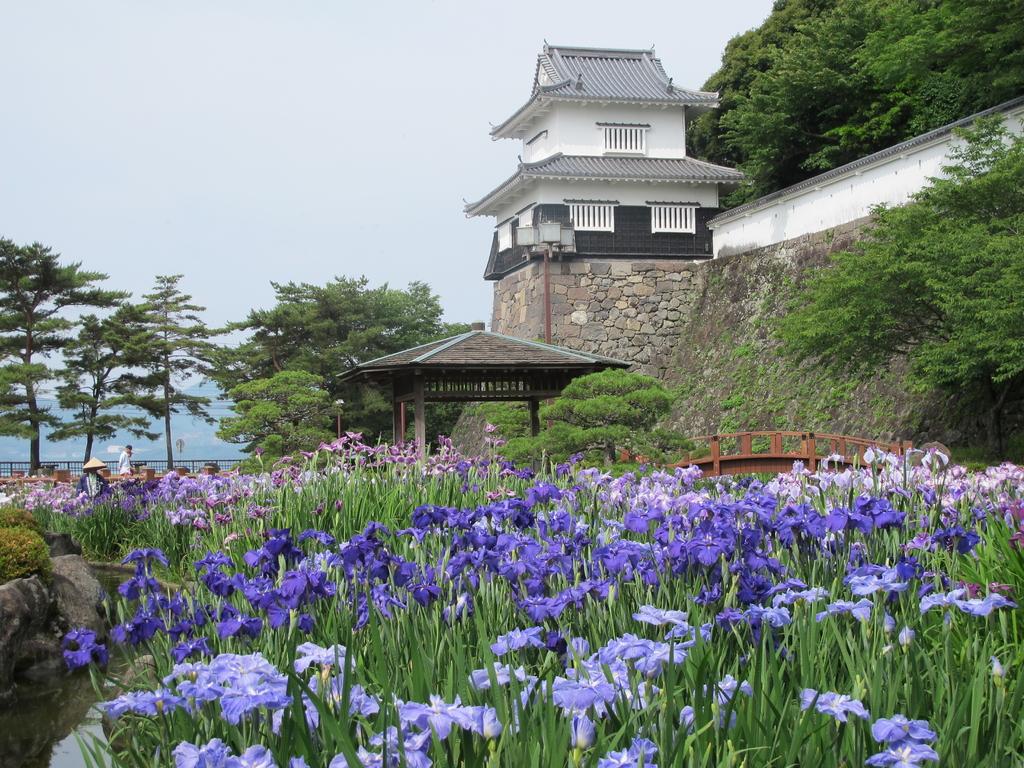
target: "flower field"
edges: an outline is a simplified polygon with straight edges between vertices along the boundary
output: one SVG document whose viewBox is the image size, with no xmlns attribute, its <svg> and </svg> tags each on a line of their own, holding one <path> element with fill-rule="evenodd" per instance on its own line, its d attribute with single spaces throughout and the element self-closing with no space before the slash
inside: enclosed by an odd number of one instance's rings
<svg viewBox="0 0 1024 768">
<path fill-rule="evenodd" d="M 111 599 L 114 650 L 84 631 L 64 639 L 69 667 L 89 666 L 100 684 L 108 651 L 152 659 L 128 686 L 110 688 L 111 743 L 82 744 L 89 764 L 198 767 L 512 766 L 1007 766 L 1024 761 L 1022 628 L 1015 602 L 1024 586 L 1020 523 L 1024 510 L 1024 470 L 1008 464 L 973 474 L 928 454 L 907 465 L 892 456 L 871 456 L 864 469 L 810 473 L 800 468 L 774 478 L 701 478 L 699 471 L 647 469 L 617 477 L 569 463 L 538 477 L 493 459 L 466 460 L 448 449 L 420 464 L 407 452 L 346 439 L 256 475 L 177 479 L 127 486 L 95 505 L 60 487 L 32 492 L 25 503 L 49 528 L 72 532 L 94 555 L 124 556 L 135 572 Z"/>
</svg>

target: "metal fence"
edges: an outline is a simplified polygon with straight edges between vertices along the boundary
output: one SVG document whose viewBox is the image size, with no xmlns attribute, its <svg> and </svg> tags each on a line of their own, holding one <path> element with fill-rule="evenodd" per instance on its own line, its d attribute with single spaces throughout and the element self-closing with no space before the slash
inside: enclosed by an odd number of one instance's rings
<svg viewBox="0 0 1024 768">
<path fill-rule="evenodd" d="M 201 472 L 206 467 L 214 466 L 220 471 L 233 470 L 244 458 L 214 458 L 212 459 L 192 459 L 175 461 L 171 467 L 175 469 L 182 468 L 191 473 Z M 42 461 L 36 474 L 48 475 L 57 470 L 67 470 L 74 476 L 82 474 L 83 461 Z M 0 477 L 25 476 L 30 475 L 30 463 L 26 461 L 0 461 Z M 132 461 L 135 471 L 152 469 L 159 474 L 166 473 L 169 468 L 167 460 Z M 112 462 L 107 466 L 112 472 L 116 472 L 116 462 Z"/>
</svg>

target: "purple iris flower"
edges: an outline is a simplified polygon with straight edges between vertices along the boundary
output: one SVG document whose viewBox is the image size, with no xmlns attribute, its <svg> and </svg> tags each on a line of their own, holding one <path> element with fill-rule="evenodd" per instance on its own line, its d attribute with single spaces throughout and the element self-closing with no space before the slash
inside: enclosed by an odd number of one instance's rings
<svg viewBox="0 0 1024 768">
<path fill-rule="evenodd" d="M 799 602 L 805 602 L 811 604 L 828 598 L 829 594 L 826 589 L 820 587 L 808 588 L 810 589 L 794 590 L 790 589 L 773 595 L 772 600 L 773 607 L 779 607 L 785 605 L 790 605 Z"/>
<path fill-rule="evenodd" d="M 209 644 L 209 640 L 205 637 L 183 641 L 171 649 L 171 654 L 175 661 L 180 664 L 187 659 L 199 656 L 213 656 L 213 651 Z"/>
<path fill-rule="evenodd" d="M 685 624 L 687 620 L 687 613 L 683 611 L 663 609 L 660 609 L 650 605 L 643 605 L 637 612 L 633 614 L 633 619 L 639 622 L 650 624 L 656 626 L 661 626 L 667 624 L 671 624 L 676 625 Z"/>
<path fill-rule="evenodd" d="M 628 750 L 611 752 L 597 761 L 597 768 L 641 768 L 658 768 L 653 761 L 657 753 L 657 749 L 653 742 L 643 738 L 635 738 Z"/>
<path fill-rule="evenodd" d="M 154 691 L 144 691 L 134 692 L 128 705 L 128 711 L 151 716 L 163 715 L 186 707 L 186 700 L 182 697 L 165 688 L 159 688 Z"/>
<path fill-rule="evenodd" d="M 225 689 L 219 700 L 224 719 L 233 725 L 237 725 L 245 715 L 263 708 L 274 710 L 288 706 L 292 698 L 286 694 L 287 682 L 283 676 L 271 676 L 255 673 L 245 673 L 232 680 L 230 686 Z"/>
<path fill-rule="evenodd" d="M 492 707 L 485 706 L 467 707 L 469 717 L 467 729 L 489 740 L 498 738 L 503 730 L 503 726 L 498 718 L 496 710 Z"/>
<path fill-rule="evenodd" d="M 492 652 L 498 656 L 527 647 L 544 648 L 543 629 L 540 627 L 531 627 L 524 630 L 516 629 L 498 637 L 491 647 Z"/>
<path fill-rule="evenodd" d="M 597 679 L 587 678 L 580 680 L 571 680 L 564 678 L 556 677 L 552 687 L 552 699 L 556 706 L 568 711 L 577 713 L 584 712 L 590 708 L 608 704 L 614 700 L 616 695 L 615 687 L 602 677 Z"/>
<path fill-rule="evenodd" d="M 849 576 L 844 580 L 854 594 L 859 597 L 865 597 L 880 591 L 884 591 L 888 594 L 905 592 L 909 587 L 909 582 L 899 580 L 895 569 L 888 569 L 879 575 Z"/>
<path fill-rule="evenodd" d="M 784 607 L 766 608 L 755 605 L 749 607 L 745 613 L 748 621 L 753 627 L 755 624 L 765 623 L 776 628 L 780 628 L 791 623 L 792 619 L 789 610 Z"/>
<path fill-rule="evenodd" d="M 987 617 L 995 610 L 1001 608 L 1014 608 L 1018 605 L 1013 601 L 997 593 L 992 593 L 983 598 L 978 598 L 963 600 L 959 600 L 955 603 L 960 610 L 971 615 L 981 617 Z"/>
<path fill-rule="evenodd" d="M 399 703 L 398 708 L 399 717 L 403 723 L 424 730 L 433 730 L 441 740 L 446 739 L 450 733 L 453 725 L 469 729 L 474 723 L 474 713 L 470 708 L 462 706 L 458 695 L 452 704 L 448 704 L 440 696 L 430 695 L 429 705 L 413 702 Z"/>
<path fill-rule="evenodd" d="M 123 564 L 135 563 L 137 570 L 149 568 L 155 561 L 168 567 L 168 560 L 163 551 L 157 548 L 141 548 L 133 551 L 126 556 L 123 560 Z"/>
<path fill-rule="evenodd" d="M 523 681 L 527 678 L 524 667 L 519 667 L 514 670 L 510 667 L 495 660 L 493 664 L 494 677 L 497 685 L 502 686 L 509 684 L 514 675 L 518 681 Z M 487 690 L 492 686 L 488 669 L 483 668 L 472 671 L 469 676 L 470 683 L 478 690 Z"/>
<path fill-rule="evenodd" d="M 828 604 L 825 611 L 816 614 L 816 621 L 820 622 L 828 616 L 833 616 L 845 614 L 849 614 L 860 621 L 863 622 L 869 621 L 873 607 L 873 603 L 865 598 L 856 602 L 846 601 L 838 601 Z"/>
<path fill-rule="evenodd" d="M 299 645 L 296 649 L 296 659 L 294 663 L 295 673 L 302 674 L 312 665 L 323 667 L 345 667 L 347 650 L 345 646 L 338 644 L 325 648 L 311 642 L 307 642 Z"/>
<path fill-rule="evenodd" d="M 847 695 L 833 692 L 819 692 L 808 688 L 801 691 L 801 709 L 805 710 L 814 705 L 817 712 L 831 716 L 840 722 L 847 723 L 847 717 L 851 714 L 866 720 L 871 717 L 862 703 Z"/>
<path fill-rule="evenodd" d="M 258 745 L 248 747 L 241 755 L 234 757 L 230 757 L 225 763 L 225 768 L 277 768 L 277 764 L 274 760 L 272 753 L 265 747 Z"/>
<path fill-rule="evenodd" d="M 714 695 L 716 702 L 721 709 L 725 709 L 732 701 L 738 692 L 743 694 L 749 697 L 753 696 L 753 690 L 751 685 L 746 681 L 739 681 L 730 674 L 726 674 L 724 678 L 715 685 Z M 705 686 L 705 695 L 708 689 Z"/>
<path fill-rule="evenodd" d="M 871 756 L 865 761 L 865 765 L 898 768 L 920 768 L 925 761 L 938 761 L 939 757 L 936 751 L 929 745 L 912 742 L 905 742 L 892 745 L 887 749 Z"/>
<path fill-rule="evenodd" d="M 109 655 L 105 645 L 97 642 L 97 637 L 94 631 L 83 628 L 78 628 L 67 633 L 62 640 L 63 657 L 69 670 L 74 670 L 95 662 L 98 666 L 103 667 L 108 663 Z"/>
<path fill-rule="evenodd" d="M 586 750 L 590 749 L 594 744 L 596 740 L 596 730 L 593 722 L 584 714 L 578 714 L 573 716 L 571 723 L 570 734 L 570 743 L 573 749 Z"/>
<path fill-rule="evenodd" d="M 909 647 L 916 635 L 915 631 L 909 627 L 904 627 L 898 635 L 897 639 L 899 644 L 904 648 Z"/>
<path fill-rule="evenodd" d="M 179 743 L 173 751 L 175 763 L 175 768 L 226 768 L 228 759 L 231 754 L 231 749 L 219 739 L 215 738 L 203 746 L 199 746 L 186 742 Z"/>
<path fill-rule="evenodd" d="M 875 740 L 881 743 L 892 744 L 909 740 L 918 742 L 927 741 L 934 741 L 938 735 L 930 729 L 929 724 L 926 720 L 911 720 L 899 713 L 889 718 L 880 718 L 871 725 L 871 733 Z"/>
</svg>

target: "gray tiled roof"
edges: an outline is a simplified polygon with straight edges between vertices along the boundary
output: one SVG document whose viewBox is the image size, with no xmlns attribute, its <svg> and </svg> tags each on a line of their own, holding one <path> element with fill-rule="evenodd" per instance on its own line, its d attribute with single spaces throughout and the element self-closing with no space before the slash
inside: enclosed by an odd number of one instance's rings
<svg viewBox="0 0 1024 768">
<path fill-rule="evenodd" d="M 691 158 L 667 158 L 569 155 L 557 154 L 535 163 L 521 163 L 516 173 L 481 199 L 466 205 L 465 210 L 470 216 L 481 214 L 480 208 L 503 196 L 510 189 L 532 178 L 579 179 L 609 181 L 706 182 L 737 183 L 744 178 L 742 173 L 734 169 Z"/>
<path fill-rule="evenodd" d="M 362 375 L 379 371 L 445 368 L 468 368 L 503 369 L 553 367 L 562 368 L 629 367 L 629 363 L 617 359 L 486 331 L 471 331 L 466 333 L 429 343 L 363 363 L 343 374 L 342 379 L 358 378 Z"/>
<path fill-rule="evenodd" d="M 526 112 L 540 99 L 579 101 L 604 101 L 666 105 L 715 107 L 718 102 L 718 93 L 692 90 L 677 86 L 671 81 L 653 50 L 637 50 L 585 48 L 546 45 L 539 56 L 530 99 L 509 118 L 491 131 L 495 137 Z M 540 85 L 539 76 L 543 72 L 550 82 L 546 85 Z"/>
<path fill-rule="evenodd" d="M 1024 95 L 955 121 L 874 153 L 805 180 L 719 214 L 708 222 L 710 227 L 762 208 L 781 198 L 818 186 L 863 168 L 941 139 L 952 133 L 955 129 L 968 126 L 980 118 L 1016 109 L 1024 105 Z"/>
</svg>

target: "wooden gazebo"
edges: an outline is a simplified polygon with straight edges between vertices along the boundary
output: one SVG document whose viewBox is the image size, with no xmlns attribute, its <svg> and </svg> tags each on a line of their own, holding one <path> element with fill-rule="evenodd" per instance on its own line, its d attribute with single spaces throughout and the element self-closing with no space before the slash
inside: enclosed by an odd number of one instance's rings
<svg viewBox="0 0 1024 768">
<path fill-rule="evenodd" d="M 628 368 L 630 363 L 611 358 L 534 341 L 525 340 L 483 330 L 483 324 L 474 324 L 472 331 L 411 348 L 360 364 L 342 375 L 339 380 L 364 383 L 391 390 L 393 405 L 393 434 L 396 441 L 402 440 L 406 427 L 406 404 L 412 402 L 414 407 L 415 439 L 422 451 L 426 444 L 425 402 L 506 401 L 526 401 L 529 405 L 532 434 L 537 434 L 540 426 L 538 411 L 540 401 L 558 396 L 569 382 L 576 377 L 610 368 Z"/>
</svg>

